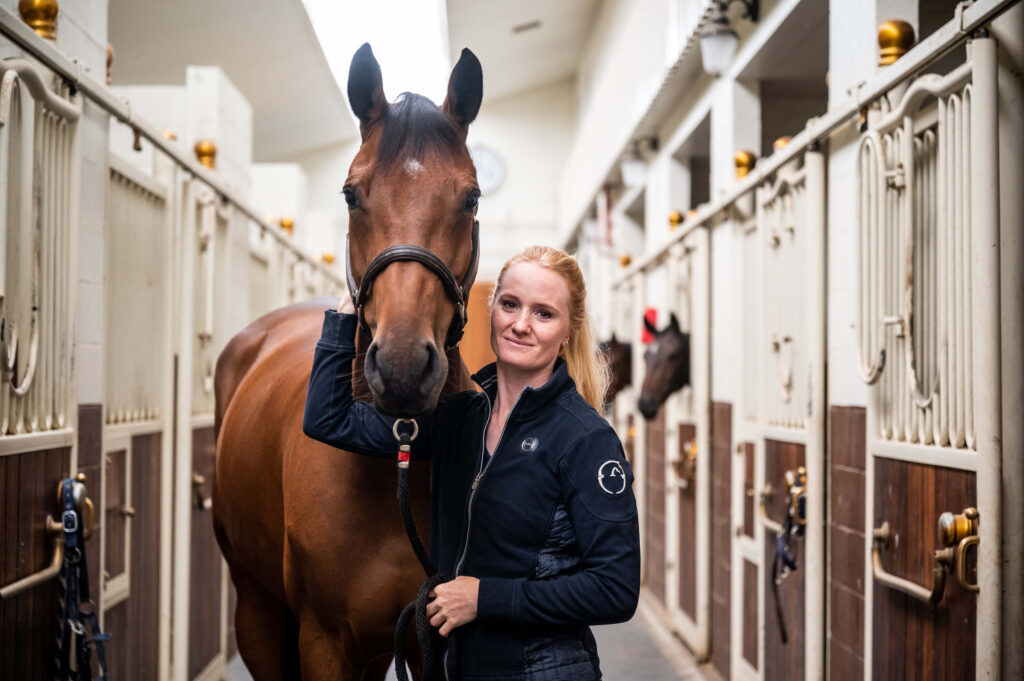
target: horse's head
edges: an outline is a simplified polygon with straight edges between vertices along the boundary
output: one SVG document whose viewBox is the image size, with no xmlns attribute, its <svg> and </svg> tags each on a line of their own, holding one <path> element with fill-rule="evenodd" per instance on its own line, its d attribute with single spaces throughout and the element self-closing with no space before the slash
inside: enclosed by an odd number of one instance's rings
<svg viewBox="0 0 1024 681">
<path fill-rule="evenodd" d="M 671 394 L 690 383 L 690 334 L 681 332 L 676 316 L 672 314 L 668 325 L 659 331 L 645 319 L 644 324 L 646 328 L 654 337 L 645 353 L 645 375 L 638 402 L 638 409 L 647 421 L 654 418 L 659 408 Z"/>
<path fill-rule="evenodd" d="M 613 333 L 611 340 L 601 343 L 601 349 L 607 363 L 611 377 L 605 397 L 605 404 L 609 403 L 615 398 L 616 394 L 632 382 L 632 369 L 631 344 L 619 342 Z"/>
<path fill-rule="evenodd" d="M 364 327 L 373 340 L 365 350 L 364 375 L 374 401 L 381 410 L 397 416 L 415 416 L 432 410 L 450 371 L 445 351 L 458 340 L 465 321 L 465 300 L 476 273 L 478 251 L 475 218 L 479 192 L 475 170 L 465 143 L 468 127 L 477 115 L 482 97 L 482 72 L 478 59 L 465 48 L 450 76 L 446 99 L 440 108 L 421 95 L 406 93 L 390 104 L 384 96 L 381 71 L 369 45 L 365 43 L 352 58 L 347 91 L 352 109 L 359 119 L 362 143 L 352 163 L 343 190 L 349 210 L 348 268 L 350 288 Z"/>
</svg>

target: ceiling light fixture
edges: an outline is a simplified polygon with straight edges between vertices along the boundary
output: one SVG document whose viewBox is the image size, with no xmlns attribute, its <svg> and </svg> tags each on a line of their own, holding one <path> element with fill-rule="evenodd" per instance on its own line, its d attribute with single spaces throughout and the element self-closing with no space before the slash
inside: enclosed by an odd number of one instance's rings
<svg viewBox="0 0 1024 681">
<path fill-rule="evenodd" d="M 738 44 L 738 35 L 732 27 L 727 16 L 728 6 L 734 2 L 741 2 L 745 8 L 744 17 L 755 23 L 759 17 L 759 0 L 720 0 L 713 3 L 707 21 L 700 30 L 700 45 L 703 70 L 709 75 L 717 77 L 723 74 L 731 64 Z"/>
</svg>

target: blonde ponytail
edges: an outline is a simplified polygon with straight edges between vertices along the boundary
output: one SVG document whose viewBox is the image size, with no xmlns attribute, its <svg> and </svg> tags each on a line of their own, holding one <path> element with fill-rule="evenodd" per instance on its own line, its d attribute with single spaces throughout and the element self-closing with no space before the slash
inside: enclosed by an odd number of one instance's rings
<svg viewBox="0 0 1024 681">
<path fill-rule="evenodd" d="M 568 343 L 560 347 L 559 354 L 566 362 L 568 373 L 572 377 L 581 396 L 600 413 L 603 407 L 603 401 L 609 377 L 607 364 L 594 335 L 586 304 L 586 288 L 583 276 L 575 259 L 563 251 L 545 246 L 532 246 L 509 259 L 500 270 L 494 290 L 495 294 L 500 291 L 503 279 L 510 266 L 525 262 L 536 263 L 560 275 L 567 284 L 570 302 L 570 335 Z"/>
</svg>

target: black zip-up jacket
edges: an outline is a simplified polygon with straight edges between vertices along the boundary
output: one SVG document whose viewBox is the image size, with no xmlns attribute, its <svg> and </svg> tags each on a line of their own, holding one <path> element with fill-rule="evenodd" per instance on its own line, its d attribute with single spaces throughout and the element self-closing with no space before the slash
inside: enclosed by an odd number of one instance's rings
<svg viewBox="0 0 1024 681">
<path fill-rule="evenodd" d="M 479 577 L 478 619 L 458 629 L 460 639 L 459 664 L 462 681 L 593 681 L 601 677 L 595 641 L 588 625 L 621 622 L 632 617 L 638 601 L 640 574 L 638 523 L 632 473 L 613 428 L 579 395 L 563 361 L 558 359 L 551 379 L 540 388 L 524 388 L 510 414 L 492 457 L 486 456 L 484 438 L 498 379 L 493 363 L 473 377 L 483 390 L 441 396 L 435 413 L 418 420 L 421 432 L 413 444 L 412 459 L 431 460 L 431 557 L 442 574 Z M 351 385 L 357 317 L 328 310 L 314 357 L 303 425 L 306 435 L 336 447 L 366 455 L 395 457 L 396 445 L 391 429 L 393 422 L 368 403 L 354 402 Z"/>
</svg>

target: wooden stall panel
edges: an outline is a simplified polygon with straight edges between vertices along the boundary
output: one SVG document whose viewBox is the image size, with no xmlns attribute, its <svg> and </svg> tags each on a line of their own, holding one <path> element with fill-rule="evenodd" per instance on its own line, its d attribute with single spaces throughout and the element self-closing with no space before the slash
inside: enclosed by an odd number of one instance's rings
<svg viewBox="0 0 1024 681">
<path fill-rule="evenodd" d="M 713 403 L 711 417 L 712 470 L 712 571 L 711 656 L 712 664 L 725 679 L 730 678 L 730 640 L 731 529 L 732 523 L 730 517 L 731 502 L 730 493 L 732 458 L 732 406 L 727 403 Z"/>
<path fill-rule="evenodd" d="M 213 659 L 221 650 L 221 616 L 222 558 L 214 536 L 210 512 L 194 505 L 192 512 L 192 536 L 190 580 L 189 679 L 194 679 Z M 201 487 L 201 493 L 208 496 L 211 492 L 215 474 L 215 440 L 213 427 L 193 430 L 193 470 L 205 478 L 205 483 Z"/>
<path fill-rule="evenodd" d="M 104 582 L 124 574 L 126 568 L 126 547 L 128 519 L 122 511 L 128 503 L 127 492 L 127 450 L 121 450 L 106 452 L 104 524 L 104 531 L 106 542 Z"/>
<path fill-rule="evenodd" d="M 878 681 L 902 680 L 969 681 L 975 679 L 976 613 L 976 596 L 961 589 L 953 576 L 947 578 L 943 599 L 934 607 L 876 583 L 873 592 L 874 605 L 872 678 Z M 976 506 L 975 475 L 971 472 L 887 459 L 875 458 L 875 527 L 888 521 L 894 538 L 883 554 L 883 564 L 888 572 L 930 588 L 934 550 L 938 549 L 937 518 L 944 510 L 958 513 L 968 506 Z"/>
<path fill-rule="evenodd" d="M 743 560 L 743 612 L 742 635 L 742 656 L 756 671 L 758 667 L 758 590 L 757 565 L 747 560 Z"/>
<path fill-rule="evenodd" d="M 679 557 L 678 583 L 679 589 L 679 606 L 691 620 L 696 621 L 697 617 L 696 610 L 697 551 L 696 534 L 696 480 L 694 474 L 688 478 L 682 477 L 679 492 Z M 696 440 L 696 426 L 689 424 L 678 424 L 679 466 L 685 468 L 688 464 L 688 451 Z M 687 474 L 683 469 L 677 472 Z"/>
<path fill-rule="evenodd" d="M 70 447 L 4 456 L 0 456 L 0 492 L 3 496 L 0 507 L 0 584 L 6 585 L 46 568 L 52 559 L 53 545 L 45 530 L 46 514 L 58 517 L 59 511 L 56 494 L 59 480 L 69 473 Z M 58 605 L 58 580 L 54 579 L 0 602 L 0 679 L 47 679 L 53 655 L 55 619 Z"/>
<path fill-rule="evenodd" d="M 776 589 L 770 568 L 776 553 L 776 539 L 773 533 L 766 531 L 764 551 L 764 593 L 765 681 L 804 679 L 804 559 L 803 542 L 797 538 L 792 547 L 798 566 Z M 784 473 L 789 470 L 795 470 L 805 464 L 805 449 L 803 444 L 765 440 L 765 478 L 775 491 L 766 504 L 767 515 L 780 524 L 785 520 L 787 497 L 784 488 Z M 784 644 L 777 614 L 777 606 L 781 606 L 788 641 Z"/>
<path fill-rule="evenodd" d="M 859 681 L 863 680 L 864 632 L 864 549 L 866 426 L 866 410 L 862 407 L 835 407 L 830 408 L 829 457 L 829 508 L 828 541 L 832 556 L 828 578 L 829 610 L 828 623 L 829 681 Z"/>
<path fill-rule="evenodd" d="M 131 472 L 132 492 L 131 505 L 135 515 L 128 519 L 130 542 L 130 588 L 127 598 L 105 612 L 105 628 L 112 636 L 109 664 L 111 678 L 145 681 L 157 681 L 159 618 L 160 519 L 160 479 L 161 437 L 159 433 L 135 436 L 131 440 Z"/>
<path fill-rule="evenodd" d="M 743 532 L 746 537 L 754 539 L 755 506 L 756 502 L 754 490 L 754 477 L 755 443 L 745 441 L 742 445 L 744 464 L 744 499 Z"/>
<path fill-rule="evenodd" d="M 665 408 L 661 408 L 653 420 L 647 423 L 647 456 L 646 511 L 647 523 L 645 547 L 646 554 L 645 561 L 646 585 L 659 603 L 665 604 L 666 590 L 666 535 L 664 467 L 665 463 Z"/>
</svg>

